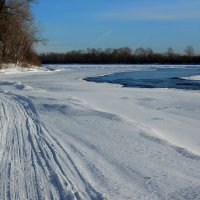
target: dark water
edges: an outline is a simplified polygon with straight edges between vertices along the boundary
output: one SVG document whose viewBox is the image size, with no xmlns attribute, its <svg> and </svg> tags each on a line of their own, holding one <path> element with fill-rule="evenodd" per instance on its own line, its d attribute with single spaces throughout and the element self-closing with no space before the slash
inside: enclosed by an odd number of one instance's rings
<svg viewBox="0 0 200 200">
<path fill-rule="evenodd" d="M 123 85 L 125 87 L 129 87 L 150 88 L 170 88 L 183 89 L 196 90 L 200 90 L 200 81 L 198 80 L 186 80 L 181 78 L 184 77 L 188 77 L 196 75 L 200 75 L 200 67 L 196 68 L 166 68 L 150 70 L 142 71 L 133 71 L 117 73 L 112 74 L 103 76 L 95 77 L 88 77 L 84 80 L 96 82 L 103 82 L 119 84 Z"/>
</svg>

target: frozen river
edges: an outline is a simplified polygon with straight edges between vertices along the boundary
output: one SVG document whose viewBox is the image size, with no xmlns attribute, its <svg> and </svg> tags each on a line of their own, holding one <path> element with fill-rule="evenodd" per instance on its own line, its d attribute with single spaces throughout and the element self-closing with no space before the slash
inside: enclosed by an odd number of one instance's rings
<svg viewBox="0 0 200 200">
<path fill-rule="evenodd" d="M 89 81 L 101 82 L 105 82 L 109 83 L 120 84 L 126 87 L 152 88 L 170 88 L 181 89 L 196 90 L 200 90 L 200 67 L 198 66 L 188 66 L 190 67 L 171 68 L 165 67 L 167 68 L 155 68 L 153 67 L 148 69 L 142 70 L 124 72 L 120 72 L 112 74 L 96 77 L 89 77 L 85 79 Z M 199 79 L 196 78 L 199 77 Z"/>
</svg>

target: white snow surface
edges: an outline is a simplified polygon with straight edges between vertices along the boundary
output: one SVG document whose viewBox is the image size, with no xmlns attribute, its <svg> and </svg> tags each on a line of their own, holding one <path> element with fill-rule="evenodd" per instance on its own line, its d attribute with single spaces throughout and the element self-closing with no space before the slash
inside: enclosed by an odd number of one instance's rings
<svg viewBox="0 0 200 200">
<path fill-rule="evenodd" d="M 182 78 L 182 79 L 191 80 L 200 80 L 200 75 L 194 75 L 196 76 L 183 77 Z"/>
<path fill-rule="evenodd" d="M 51 199 L 62 200 L 80 199 L 93 200 L 122 200 L 126 199 L 137 200 L 182 200 L 187 199 L 196 200 L 200 198 L 200 92 L 196 91 L 169 89 L 124 88 L 113 84 L 86 82 L 82 78 L 89 76 L 93 76 L 123 71 L 156 68 L 166 66 L 94 65 L 77 65 L 55 66 L 51 65 L 41 70 L 34 71 L 30 70 L 25 73 L 10 69 L 10 73 L 0 72 L 0 188 L 0 199 L 14 199 L 47 200 Z"/>
</svg>

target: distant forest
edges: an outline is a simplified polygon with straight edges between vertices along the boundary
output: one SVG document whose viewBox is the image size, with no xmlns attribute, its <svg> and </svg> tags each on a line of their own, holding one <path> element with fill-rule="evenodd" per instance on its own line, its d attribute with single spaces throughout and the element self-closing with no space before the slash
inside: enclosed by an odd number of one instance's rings
<svg viewBox="0 0 200 200">
<path fill-rule="evenodd" d="M 43 64 L 200 64 L 200 55 L 196 55 L 192 46 L 188 46 L 185 50 L 183 55 L 175 53 L 172 48 L 168 48 L 166 52 L 162 54 L 160 53 L 156 53 L 150 48 L 145 49 L 143 48 L 139 48 L 134 51 L 130 48 L 127 47 L 115 49 L 110 48 L 104 49 L 98 49 L 90 48 L 86 50 L 71 51 L 64 53 L 44 53 L 39 55 L 40 59 Z"/>
</svg>

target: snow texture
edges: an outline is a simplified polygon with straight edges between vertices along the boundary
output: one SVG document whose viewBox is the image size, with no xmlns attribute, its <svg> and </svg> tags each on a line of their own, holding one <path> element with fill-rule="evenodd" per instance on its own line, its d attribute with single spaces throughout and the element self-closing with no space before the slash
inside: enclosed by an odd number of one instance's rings
<svg viewBox="0 0 200 200">
<path fill-rule="evenodd" d="M 200 80 L 200 75 L 196 75 L 194 76 L 186 77 L 182 77 L 182 79 L 191 80 Z"/>
<path fill-rule="evenodd" d="M 77 200 L 81 199 L 90 200 L 123 200 L 127 199 L 136 200 L 182 200 L 186 199 L 199 200 L 200 196 L 200 96 L 200 91 L 168 89 L 123 88 L 118 85 L 102 83 L 103 84 L 84 81 L 83 77 L 100 75 L 124 71 L 166 67 L 164 66 L 138 66 L 122 65 L 82 66 L 78 65 L 58 66 L 51 65 L 42 69 L 22 71 L 21 69 L 9 69 L 9 73 L 5 70 L 0 73 L 0 199 L 4 200 L 50 200 Z"/>
</svg>

